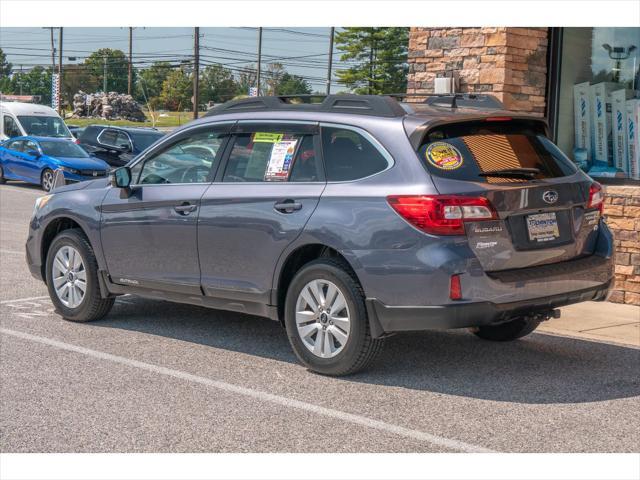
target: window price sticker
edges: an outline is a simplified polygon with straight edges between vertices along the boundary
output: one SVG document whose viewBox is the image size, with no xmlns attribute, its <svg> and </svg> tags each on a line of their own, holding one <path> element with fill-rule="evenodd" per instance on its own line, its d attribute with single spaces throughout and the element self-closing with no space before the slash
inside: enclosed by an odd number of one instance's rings
<svg viewBox="0 0 640 480">
<path fill-rule="evenodd" d="M 283 141 L 284 134 L 280 133 L 262 132 L 255 132 L 253 138 L 253 143 L 275 143 Z"/>
<path fill-rule="evenodd" d="M 264 177 L 265 181 L 285 181 L 288 177 L 289 171 L 293 161 L 293 158 L 298 140 L 285 140 L 274 143 L 271 154 Z"/>
</svg>

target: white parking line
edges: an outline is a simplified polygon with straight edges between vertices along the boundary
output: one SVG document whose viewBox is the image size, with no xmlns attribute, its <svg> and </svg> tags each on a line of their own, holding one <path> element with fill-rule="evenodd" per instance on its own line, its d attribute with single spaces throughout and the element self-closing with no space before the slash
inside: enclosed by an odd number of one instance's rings
<svg viewBox="0 0 640 480">
<path fill-rule="evenodd" d="M 23 302 L 35 300 L 39 300 L 49 298 L 48 294 L 47 296 L 29 297 L 16 299 L 8 300 L 4 300 L 0 301 L 0 304 L 10 304 Z"/>
<path fill-rule="evenodd" d="M 24 251 L 11 250 L 5 249 L 0 249 L 0 254 L 22 255 L 26 254 L 25 253 Z"/>
<path fill-rule="evenodd" d="M 257 400 L 304 411 L 396 435 L 410 439 L 429 443 L 452 450 L 470 453 L 495 453 L 493 450 L 417 430 L 407 428 L 362 416 L 324 407 L 301 401 L 212 379 L 111 354 L 63 342 L 48 338 L 10 329 L 0 328 L 0 333 L 46 345 L 63 350 L 79 353 L 87 356 L 120 364 L 158 374 L 172 377 L 224 391 L 252 398 Z"/>
</svg>

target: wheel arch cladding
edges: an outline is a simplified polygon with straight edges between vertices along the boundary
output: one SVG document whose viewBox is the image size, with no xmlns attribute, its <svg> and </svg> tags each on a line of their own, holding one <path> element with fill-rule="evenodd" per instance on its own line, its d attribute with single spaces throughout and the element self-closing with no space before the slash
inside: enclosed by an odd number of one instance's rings
<svg viewBox="0 0 640 480">
<path fill-rule="evenodd" d="M 88 239 L 89 238 L 80 224 L 72 218 L 62 216 L 64 217 L 57 217 L 47 224 L 42 237 L 40 248 L 42 261 L 41 264 L 41 268 L 42 278 L 46 278 L 46 261 L 50 245 L 58 234 L 64 230 L 77 229 Z"/>
<path fill-rule="evenodd" d="M 326 245 L 318 243 L 313 243 L 300 246 L 288 254 L 279 271 L 276 293 L 276 302 L 279 321 L 284 327 L 284 309 L 287 290 L 296 273 L 305 265 L 310 262 L 319 258 L 335 258 L 342 262 L 356 281 L 361 284 L 352 266 L 345 256 L 335 249 Z"/>
</svg>

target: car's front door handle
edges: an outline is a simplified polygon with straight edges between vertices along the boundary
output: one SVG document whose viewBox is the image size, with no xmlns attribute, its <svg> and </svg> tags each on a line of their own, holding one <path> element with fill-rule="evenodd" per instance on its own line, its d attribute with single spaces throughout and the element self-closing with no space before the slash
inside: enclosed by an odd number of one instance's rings
<svg viewBox="0 0 640 480">
<path fill-rule="evenodd" d="M 274 205 L 274 209 L 283 213 L 292 213 L 302 208 L 302 205 L 303 204 L 291 199 L 287 199 L 282 201 L 276 202 Z"/>
<path fill-rule="evenodd" d="M 185 202 L 182 204 L 174 207 L 174 210 L 178 213 L 182 215 L 189 215 L 189 214 L 197 209 L 197 205 Z"/>
</svg>

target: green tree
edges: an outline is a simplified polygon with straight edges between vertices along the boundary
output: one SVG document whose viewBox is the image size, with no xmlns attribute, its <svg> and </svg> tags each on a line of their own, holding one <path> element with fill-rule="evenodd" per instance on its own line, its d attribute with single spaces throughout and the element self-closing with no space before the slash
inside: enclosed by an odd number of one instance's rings
<svg viewBox="0 0 640 480">
<path fill-rule="evenodd" d="M 148 68 L 140 71 L 137 77 L 135 92 L 135 96 L 138 101 L 148 104 L 154 109 L 158 107 L 160 102 L 159 98 L 162 91 L 163 84 L 172 69 L 170 62 L 155 62 Z"/>
<path fill-rule="evenodd" d="M 338 50 L 342 52 L 341 60 L 345 62 L 351 62 L 352 66 L 347 69 L 337 70 L 336 73 L 341 82 L 356 93 L 373 94 L 404 92 L 406 88 L 408 37 L 409 29 L 404 27 L 350 27 L 337 32 L 335 39 Z"/>
<path fill-rule="evenodd" d="M 6 60 L 6 55 L 0 47 L 0 92 L 5 93 L 13 93 L 10 77 L 12 69 L 12 64 Z"/>
<path fill-rule="evenodd" d="M 171 71 L 163 83 L 160 99 L 165 108 L 171 111 L 181 111 L 188 108 L 192 105 L 191 99 L 192 95 L 192 82 L 190 76 L 185 73 L 181 68 Z"/>
<path fill-rule="evenodd" d="M 281 78 L 277 88 L 277 95 L 287 95 L 310 94 L 312 93 L 312 89 L 308 82 L 303 77 L 296 75 L 292 75 L 288 73 L 284 73 Z"/>
<path fill-rule="evenodd" d="M 19 71 L 14 73 L 11 79 L 11 92 L 26 95 L 37 95 L 41 97 L 40 104 L 51 104 L 51 68 L 46 69 L 40 66 L 36 66 L 28 71 L 21 72 Z"/>
<path fill-rule="evenodd" d="M 93 93 L 102 88 L 102 85 L 98 85 L 98 80 L 92 74 L 89 68 L 83 64 L 76 64 L 74 65 L 66 65 L 63 70 L 63 78 L 61 86 L 61 101 L 63 105 L 72 105 L 74 95 L 81 90 L 87 93 Z"/>
<path fill-rule="evenodd" d="M 124 53 L 120 50 L 107 48 L 103 48 L 92 53 L 84 62 L 90 73 L 97 82 L 98 88 L 103 89 L 105 73 L 106 70 L 107 87 L 106 91 L 114 91 L 120 93 L 126 93 L 128 86 L 128 60 Z"/>
<path fill-rule="evenodd" d="M 199 101 L 205 103 L 210 101 L 215 103 L 224 102 L 234 97 L 237 92 L 237 87 L 232 71 L 218 64 L 216 64 L 205 67 L 200 76 Z"/>
<path fill-rule="evenodd" d="M 249 87 L 255 87 L 257 83 L 257 73 L 255 65 L 248 65 L 244 70 L 239 73 L 238 78 L 236 84 L 237 88 L 236 90 L 237 96 L 249 96 Z"/>
<path fill-rule="evenodd" d="M 264 74 L 264 79 L 261 86 L 261 94 L 266 95 L 273 95 L 277 94 L 280 83 L 284 74 L 286 73 L 282 64 L 275 62 L 267 65 Z"/>
</svg>

